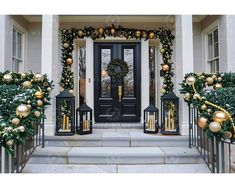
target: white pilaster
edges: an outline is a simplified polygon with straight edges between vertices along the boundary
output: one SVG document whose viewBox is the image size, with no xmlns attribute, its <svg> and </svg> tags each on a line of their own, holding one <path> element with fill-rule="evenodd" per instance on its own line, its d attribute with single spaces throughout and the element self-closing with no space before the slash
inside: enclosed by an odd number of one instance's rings
<svg viewBox="0 0 235 188">
<path fill-rule="evenodd" d="M 60 69 L 57 68 L 61 65 L 60 64 L 58 57 L 58 32 L 59 28 L 58 20 L 58 16 L 54 15 L 43 15 L 42 18 L 42 52 L 41 73 L 43 74 L 47 74 L 49 79 L 52 80 L 55 86 L 54 90 L 51 93 L 51 105 L 47 108 L 45 113 L 47 117 L 45 124 L 45 134 L 48 135 L 54 135 L 55 131 L 55 120 L 56 122 L 55 115 L 56 104 L 55 97 L 58 93 L 59 95 L 59 89 L 58 85 L 60 76 Z"/>
<path fill-rule="evenodd" d="M 5 70 L 5 66 L 4 65 L 5 61 L 4 57 L 5 59 L 5 15 L 0 15 L 0 70 L 1 72 Z"/>
<path fill-rule="evenodd" d="M 143 122 L 143 112 L 145 108 L 149 105 L 149 43 L 148 39 L 146 42 L 143 38 L 141 41 L 141 122 Z"/>
<path fill-rule="evenodd" d="M 180 132 L 183 136 L 188 134 L 188 108 L 187 104 L 183 101 L 183 97 L 182 96 L 179 92 L 180 87 L 178 83 L 181 83 L 183 79 L 185 74 L 188 73 L 193 72 L 193 42 L 192 21 L 192 16 L 190 15 L 178 15 L 180 16 L 176 16 L 176 34 L 175 38 L 176 42 L 176 59 L 175 66 L 176 68 L 175 73 L 176 79 L 175 88 L 175 92 L 180 98 L 180 102 L 179 107 L 180 109 L 179 114 Z"/>
<path fill-rule="evenodd" d="M 93 60 L 94 54 L 94 43 L 92 39 L 88 38 L 86 40 L 86 97 L 85 97 L 87 105 L 93 109 L 93 121 L 94 119 L 94 64 Z"/>
<path fill-rule="evenodd" d="M 232 71 L 230 72 L 235 72 L 235 65 L 234 61 L 235 57 L 235 50 L 234 46 L 235 40 L 234 32 L 235 28 L 235 16 L 233 15 L 223 15 L 225 16 L 221 16 L 219 22 L 219 46 L 220 66 L 220 71 L 223 72 L 227 72 Z"/>
</svg>

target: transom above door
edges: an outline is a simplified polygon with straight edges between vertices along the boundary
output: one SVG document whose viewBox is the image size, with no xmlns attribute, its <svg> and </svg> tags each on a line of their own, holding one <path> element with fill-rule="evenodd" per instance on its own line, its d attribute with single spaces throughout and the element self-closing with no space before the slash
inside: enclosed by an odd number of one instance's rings
<svg viewBox="0 0 235 188">
<path fill-rule="evenodd" d="M 95 103 L 94 107 L 95 119 L 96 122 L 140 122 L 140 93 L 141 75 L 140 66 L 141 56 L 140 43 L 98 43 L 98 42 L 94 44 L 94 95 Z M 127 64 L 129 69 L 127 74 L 123 80 L 118 82 L 114 79 L 108 75 L 107 70 L 108 65 L 112 59 L 120 59 L 124 60 Z"/>
</svg>

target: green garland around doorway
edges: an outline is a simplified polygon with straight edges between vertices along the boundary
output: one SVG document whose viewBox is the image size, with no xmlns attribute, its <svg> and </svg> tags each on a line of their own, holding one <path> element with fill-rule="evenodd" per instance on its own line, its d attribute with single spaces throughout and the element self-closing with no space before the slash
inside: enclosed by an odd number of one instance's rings
<svg viewBox="0 0 235 188">
<path fill-rule="evenodd" d="M 172 68 L 173 63 L 171 59 L 172 53 L 172 49 L 173 41 L 175 37 L 172 34 L 171 30 L 161 28 L 157 30 L 146 30 L 130 28 L 125 28 L 121 26 L 116 27 L 114 25 L 110 26 L 96 28 L 90 27 L 86 27 L 83 29 L 74 28 L 70 29 L 61 29 L 62 38 L 61 36 L 62 44 L 62 51 L 61 62 L 63 67 L 62 74 L 60 82 L 61 91 L 66 89 L 73 93 L 74 83 L 74 79 L 73 72 L 71 68 L 73 61 L 74 39 L 92 38 L 94 40 L 109 37 L 123 37 L 127 39 L 134 39 L 138 40 L 142 39 L 146 40 L 153 39 L 159 40 L 161 44 L 160 52 L 162 56 L 163 63 L 161 64 L 162 68 L 160 71 L 160 76 L 164 78 L 161 91 L 162 95 L 166 95 L 170 90 L 173 90 L 174 86 L 172 79 L 173 75 L 174 77 L 173 66 Z"/>
</svg>

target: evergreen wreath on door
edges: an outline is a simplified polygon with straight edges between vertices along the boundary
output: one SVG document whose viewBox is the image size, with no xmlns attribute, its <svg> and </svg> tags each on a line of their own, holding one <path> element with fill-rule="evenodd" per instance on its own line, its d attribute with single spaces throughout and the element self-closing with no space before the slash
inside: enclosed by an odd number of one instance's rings
<svg viewBox="0 0 235 188">
<path fill-rule="evenodd" d="M 107 72 L 110 77 L 115 80 L 119 82 L 121 82 L 127 74 L 129 70 L 127 63 L 121 59 L 115 59 L 111 60 L 107 67 Z"/>
</svg>

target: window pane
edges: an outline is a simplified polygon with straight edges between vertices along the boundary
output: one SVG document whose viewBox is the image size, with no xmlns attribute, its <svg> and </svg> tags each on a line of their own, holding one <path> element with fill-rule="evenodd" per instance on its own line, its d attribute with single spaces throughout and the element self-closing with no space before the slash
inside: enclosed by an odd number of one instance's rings
<svg viewBox="0 0 235 188">
<path fill-rule="evenodd" d="M 213 58 L 213 45 L 208 45 L 208 58 L 209 60 Z"/>
<path fill-rule="evenodd" d="M 12 51 L 12 55 L 15 56 L 16 56 L 16 34 L 17 34 L 15 29 L 13 29 L 13 38 Z"/>
<path fill-rule="evenodd" d="M 17 35 L 17 56 L 20 60 L 22 57 L 22 34 L 18 32 Z"/>
<path fill-rule="evenodd" d="M 219 55 L 219 49 L 218 42 L 214 44 L 214 57 L 218 57 Z"/>
<path fill-rule="evenodd" d="M 212 33 L 208 34 L 208 46 L 211 45 L 212 45 Z"/>
<path fill-rule="evenodd" d="M 80 106 L 85 102 L 86 90 L 86 61 L 86 50 L 85 46 L 83 46 L 79 48 L 79 102 Z"/>
<path fill-rule="evenodd" d="M 124 79 L 124 96 L 127 97 L 133 97 L 134 95 L 134 69 L 133 71 L 134 64 L 133 66 L 134 62 L 134 53 L 133 49 L 124 49 L 124 61 L 126 61 L 128 66 L 129 70 L 127 74 Z"/>
<path fill-rule="evenodd" d="M 150 46 L 149 51 L 149 70 L 150 68 L 149 74 L 150 72 L 149 79 L 150 79 L 149 81 L 150 87 L 149 85 L 150 99 L 150 104 L 154 105 L 155 107 L 155 48 L 154 46 Z"/>
<path fill-rule="evenodd" d="M 211 73 L 214 73 L 219 72 L 219 59 L 216 59 L 212 61 L 209 61 L 210 65 Z"/>
<path fill-rule="evenodd" d="M 101 97 L 111 97 L 111 79 L 107 72 L 107 67 L 111 59 L 111 50 L 109 49 L 101 49 Z"/>
<path fill-rule="evenodd" d="M 217 29 L 216 30 L 215 29 L 213 33 L 214 37 L 214 43 L 218 42 L 218 29 Z"/>
</svg>

